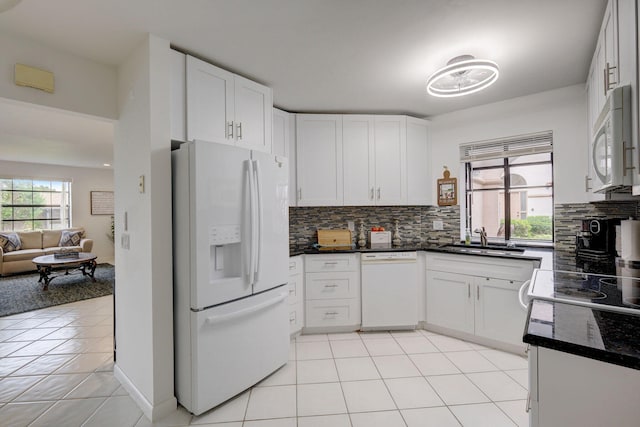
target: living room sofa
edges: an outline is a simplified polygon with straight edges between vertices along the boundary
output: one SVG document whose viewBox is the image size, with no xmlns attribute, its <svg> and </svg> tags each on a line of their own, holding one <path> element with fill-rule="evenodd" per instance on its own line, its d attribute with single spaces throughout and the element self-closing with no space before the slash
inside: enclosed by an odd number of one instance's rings
<svg viewBox="0 0 640 427">
<path fill-rule="evenodd" d="M 20 239 L 20 249 L 7 252 L 6 253 L 0 245 L 0 275 L 4 275 L 13 273 L 36 270 L 36 266 L 32 261 L 35 257 L 52 254 L 64 250 L 83 252 L 91 252 L 93 245 L 93 240 L 85 237 L 85 233 L 84 229 L 80 227 L 56 230 L 15 231 Z M 80 231 L 80 240 L 77 245 L 69 246 L 59 246 L 63 231 Z"/>
</svg>

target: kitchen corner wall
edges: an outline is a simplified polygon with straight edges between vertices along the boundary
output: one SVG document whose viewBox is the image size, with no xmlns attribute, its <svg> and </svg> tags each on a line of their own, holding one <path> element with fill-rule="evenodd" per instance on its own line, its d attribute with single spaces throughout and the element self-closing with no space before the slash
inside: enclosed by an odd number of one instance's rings
<svg viewBox="0 0 640 427">
<path fill-rule="evenodd" d="M 460 221 L 460 206 L 441 207 L 429 206 L 349 206 L 347 207 L 293 207 L 289 208 L 290 234 L 290 246 L 308 246 L 317 242 L 316 229 L 334 229 L 339 228 L 346 229 L 348 221 L 353 221 L 355 225 L 355 231 L 352 237 L 355 244 L 360 225 L 363 222 L 366 231 L 375 226 L 380 226 L 393 233 L 395 220 L 399 220 L 399 231 L 403 244 L 410 244 L 417 245 L 450 243 L 452 238 L 459 239 Z M 444 229 L 440 231 L 433 230 L 433 220 L 443 220 Z"/>
</svg>

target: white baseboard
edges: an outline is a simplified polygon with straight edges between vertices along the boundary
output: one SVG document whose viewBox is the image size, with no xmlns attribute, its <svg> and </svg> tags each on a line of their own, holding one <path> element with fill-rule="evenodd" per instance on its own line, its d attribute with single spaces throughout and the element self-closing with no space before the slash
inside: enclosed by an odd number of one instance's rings
<svg viewBox="0 0 640 427">
<path fill-rule="evenodd" d="M 116 364 L 114 367 L 114 376 L 119 380 L 121 384 L 140 408 L 148 419 L 153 422 L 165 417 L 177 410 L 177 400 L 174 396 L 158 404 L 154 405 L 146 399 L 146 398 Z"/>
</svg>

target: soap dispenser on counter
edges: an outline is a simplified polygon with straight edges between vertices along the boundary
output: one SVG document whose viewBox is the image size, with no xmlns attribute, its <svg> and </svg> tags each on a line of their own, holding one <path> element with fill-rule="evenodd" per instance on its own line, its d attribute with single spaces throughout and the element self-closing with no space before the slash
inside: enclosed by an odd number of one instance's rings
<svg viewBox="0 0 640 427">
<path fill-rule="evenodd" d="M 364 223 L 361 221 L 360 225 L 358 238 L 358 242 L 357 242 L 359 247 L 362 248 L 366 246 L 366 239 L 364 227 Z"/>
<path fill-rule="evenodd" d="M 401 240 L 399 232 L 399 221 L 397 220 L 395 220 L 395 224 L 394 231 L 392 239 L 392 244 L 393 246 L 397 246 L 401 245 Z"/>
</svg>

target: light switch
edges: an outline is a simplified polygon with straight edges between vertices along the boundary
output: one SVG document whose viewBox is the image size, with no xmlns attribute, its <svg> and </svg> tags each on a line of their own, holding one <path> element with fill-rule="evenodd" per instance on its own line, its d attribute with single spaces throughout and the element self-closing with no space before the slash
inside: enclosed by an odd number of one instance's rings
<svg viewBox="0 0 640 427">
<path fill-rule="evenodd" d="M 354 221 L 348 221 L 348 230 L 353 231 L 355 231 L 355 226 Z"/>
<path fill-rule="evenodd" d="M 124 249 L 129 250 L 130 248 L 130 237 L 128 233 L 122 233 L 121 236 L 121 247 Z"/>
<path fill-rule="evenodd" d="M 444 225 L 442 220 L 434 220 L 433 223 L 433 229 L 436 230 L 443 230 Z"/>
<path fill-rule="evenodd" d="M 140 193 L 144 193 L 145 191 L 145 182 L 144 175 L 140 175 L 139 178 L 139 191 Z"/>
</svg>

